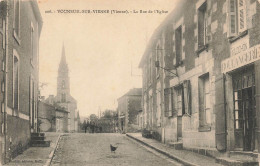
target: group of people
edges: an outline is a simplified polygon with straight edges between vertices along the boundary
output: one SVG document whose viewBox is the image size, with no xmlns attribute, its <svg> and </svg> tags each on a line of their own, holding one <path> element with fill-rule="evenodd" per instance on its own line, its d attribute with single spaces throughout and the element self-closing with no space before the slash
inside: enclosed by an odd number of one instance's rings
<svg viewBox="0 0 260 166">
<path fill-rule="evenodd" d="M 83 127 L 86 134 L 88 132 L 89 133 L 102 132 L 102 127 L 100 127 L 93 121 L 88 122 L 90 121 L 85 122 L 84 120 Z"/>
</svg>

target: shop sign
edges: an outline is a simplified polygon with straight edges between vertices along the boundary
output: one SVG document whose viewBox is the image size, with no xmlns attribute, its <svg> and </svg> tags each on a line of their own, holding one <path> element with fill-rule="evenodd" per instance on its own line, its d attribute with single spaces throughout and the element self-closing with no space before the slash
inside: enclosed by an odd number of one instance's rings
<svg viewBox="0 0 260 166">
<path fill-rule="evenodd" d="M 225 73 L 231 71 L 235 69 L 243 66 L 249 64 L 258 60 L 260 60 L 260 44 L 245 50 L 247 51 L 243 51 L 221 62 L 221 69 L 222 73 Z"/>
<path fill-rule="evenodd" d="M 229 57 L 231 57 L 246 51 L 249 49 L 249 37 L 247 36 L 231 44 L 230 48 L 230 52 L 231 56 Z"/>
</svg>

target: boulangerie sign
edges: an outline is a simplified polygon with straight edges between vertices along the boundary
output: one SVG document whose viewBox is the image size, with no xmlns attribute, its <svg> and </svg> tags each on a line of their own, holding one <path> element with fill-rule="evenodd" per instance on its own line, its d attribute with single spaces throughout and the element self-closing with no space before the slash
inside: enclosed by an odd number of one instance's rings
<svg viewBox="0 0 260 166">
<path fill-rule="evenodd" d="M 242 52 L 235 55 L 223 61 L 222 61 L 221 65 L 221 69 L 222 73 L 225 73 L 231 71 L 235 69 L 243 66 L 249 64 L 258 60 L 260 60 L 260 45 L 257 45 L 250 48 L 245 51 L 242 51 Z"/>
<path fill-rule="evenodd" d="M 247 51 L 248 48 L 249 50 L 249 37 L 247 36 L 245 37 L 242 39 L 241 39 L 237 42 L 232 43 L 230 47 L 230 52 L 231 56 L 230 57 L 234 56 L 243 52 Z"/>
</svg>

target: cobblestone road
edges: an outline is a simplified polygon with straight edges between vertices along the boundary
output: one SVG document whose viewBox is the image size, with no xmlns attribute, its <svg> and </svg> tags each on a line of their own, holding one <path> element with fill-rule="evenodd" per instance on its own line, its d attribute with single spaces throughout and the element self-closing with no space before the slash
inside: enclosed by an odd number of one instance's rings
<svg viewBox="0 0 260 166">
<path fill-rule="evenodd" d="M 126 166 L 159 166 L 157 165 L 166 166 L 175 165 L 168 159 L 159 156 L 152 153 L 143 147 L 139 144 L 134 142 L 125 136 L 120 134 L 92 134 L 78 133 L 76 134 L 68 134 L 61 137 L 59 144 L 54 157 L 52 161 L 52 166 L 61 165 L 72 165 L 81 166 L 85 165 L 106 166 L 122 165 Z M 118 148 L 115 153 L 111 153 L 110 148 L 110 144 L 118 146 Z"/>
</svg>

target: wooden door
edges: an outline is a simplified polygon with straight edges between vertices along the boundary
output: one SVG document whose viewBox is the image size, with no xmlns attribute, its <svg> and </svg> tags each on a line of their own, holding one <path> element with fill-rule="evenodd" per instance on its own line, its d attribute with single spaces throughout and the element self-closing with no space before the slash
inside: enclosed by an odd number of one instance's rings
<svg viewBox="0 0 260 166">
<path fill-rule="evenodd" d="M 233 90 L 234 112 L 234 120 L 235 142 L 235 147 L 237 150 L 252 151 L 254 150 L 255 146 L 255 137 L 256 119 L 255 94 L 255 89 L 254 72 L 251 70 L 243 70 L 233 76 Z"/>
</svg>

